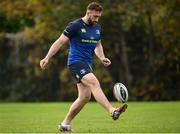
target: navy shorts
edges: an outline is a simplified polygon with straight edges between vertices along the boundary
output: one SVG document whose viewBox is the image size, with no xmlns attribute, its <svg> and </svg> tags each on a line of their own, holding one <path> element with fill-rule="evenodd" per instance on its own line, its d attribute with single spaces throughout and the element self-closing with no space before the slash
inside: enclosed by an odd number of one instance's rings
<svg viewBox="0 0 180 134">
<path fill-rule="evenodd" d="M 79 83 L 80 83 L 83 76 L 84 76 L 89 73 L 93 72 L 91 66 L 88 64 L 87 63 L 78 61 L 79 62 L 76 62 L 70 65 L 68 65 L 68 68 L 70 72 L 76 80 L 78 84 Z"/>
</svg>

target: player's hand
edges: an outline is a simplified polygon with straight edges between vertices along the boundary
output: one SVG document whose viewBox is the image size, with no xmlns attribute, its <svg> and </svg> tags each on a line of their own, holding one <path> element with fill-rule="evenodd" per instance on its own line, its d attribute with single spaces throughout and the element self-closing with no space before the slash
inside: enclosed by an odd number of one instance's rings
<svg viewBox="0 0 180 134">
<path fill-rule="evenodd" d="M 108 66 L 112 63 L 111 62 L 108 58 L 104 58 L 100 61 L 102 61 L 103 65 L 107 67 Z"/>
<path fill-rule="evenodd" d="M 49 60 L 45 58 L 40 61 L 40 66 L 42 69 L 46 69 L 49 61 Z"/>
</svg>

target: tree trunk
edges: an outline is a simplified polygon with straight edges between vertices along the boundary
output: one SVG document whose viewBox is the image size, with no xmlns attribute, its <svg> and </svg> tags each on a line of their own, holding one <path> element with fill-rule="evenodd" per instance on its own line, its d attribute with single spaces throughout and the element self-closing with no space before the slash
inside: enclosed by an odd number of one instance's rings
<svg viewBox="0 0 180 134">
<path fill-rule="evenodd" d="M 121 43 L 117 42 L 116 41 L 113 45 L 114 56 L 112 64 L 113 65 L 113 69 L 110 70 L 111 73 L 115 82 L 120 82 L 124 83 L 129 89 L 131 86 L 132 76 L 130 72 L 130 68 L 128 62 L 127 46 L 126 45 L 125 38 L 123 37 L 121 37 Z"/>
<path fill-rule="evenodd" d="M 150 31 L 149 36 L 149 65 L 152 65 L 152 63 L 154 59 L 154 53 L 155 39 L 155 35 L 154 37 L 155 33 L 155 28 L 152 21 L 151 11 L 149 11 L 150 9 L 147 11 L 147 17 Z"/>
<path fill-rule="evenodd" d="M 120 72 L 124 72 L 124 76 L 123 74 L 124 79 L 124 83 L 130 88 L 132 79 L 132 75 L 131 75 L 129 66 L 128 62 L 128 58 L 127 47 L 124 36 L 122 36 L 121 41 L 121 46 L 120 44 L 121 48 L 121 55 L 120 59 L 121 57 L 122 71 Z"/>
</svg>

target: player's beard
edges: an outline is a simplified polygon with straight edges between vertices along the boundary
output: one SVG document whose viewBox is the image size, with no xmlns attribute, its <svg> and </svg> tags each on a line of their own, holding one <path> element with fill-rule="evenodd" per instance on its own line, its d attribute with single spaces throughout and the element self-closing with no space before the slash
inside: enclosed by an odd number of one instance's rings
<svg viewBox="0 0 180 134">
<path fill-rule="evenodd" d="M 89 25 L 93 25 L 97 23 L 97 21 L 91 21 L 93 20 L 89 18 L 88 21 Z"/>
</svg>

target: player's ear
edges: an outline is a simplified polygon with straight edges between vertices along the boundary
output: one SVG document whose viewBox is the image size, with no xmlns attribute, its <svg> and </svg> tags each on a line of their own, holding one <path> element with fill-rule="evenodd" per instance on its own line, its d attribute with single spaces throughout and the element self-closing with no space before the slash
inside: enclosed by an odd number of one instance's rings
<svg viewBox="0 0 180 134">
<path fill-rule="evenodd" d="M 87 17 L 88 16 L 90 15 L 90 11 L 88 9 L 86 12 Z"/>
<path fill-rule="evenodd" d="M 86 11 L 88 12 L 86 12 L 89 17 L 92 13 L 92 11 L 88 10 Z"/>
</svg>

